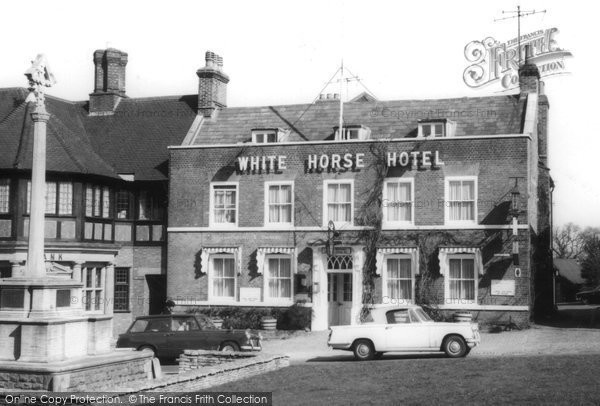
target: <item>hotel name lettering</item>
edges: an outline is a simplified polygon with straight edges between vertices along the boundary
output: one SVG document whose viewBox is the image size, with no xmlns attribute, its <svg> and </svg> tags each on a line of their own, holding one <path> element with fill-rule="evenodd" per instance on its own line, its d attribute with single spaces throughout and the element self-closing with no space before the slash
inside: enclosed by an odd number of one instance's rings
<svg viewBox="0 0 600 406">
<path fill-rule="evenodd" d="M 305 159 L 305 172 L 320 171 L 336 171 L 359 170 L 365 167 L 365 153 L 345 153 L 343 154 L 309 154 Z M 438 168 L 445 164 L 440 157 L 439 151 L 404 151 L 400 152 L 388 152 L 386 158 L 386 163 L 388 167 L 403 167 L 415 170 L 417 169 Z M 287 155 L 266 155 L 264 156 L 243 156 L 237 157 L 237 169 L 239 172 L 246 173 L 272 172 L 277 173 L 287 170 Z"/>
</svg>

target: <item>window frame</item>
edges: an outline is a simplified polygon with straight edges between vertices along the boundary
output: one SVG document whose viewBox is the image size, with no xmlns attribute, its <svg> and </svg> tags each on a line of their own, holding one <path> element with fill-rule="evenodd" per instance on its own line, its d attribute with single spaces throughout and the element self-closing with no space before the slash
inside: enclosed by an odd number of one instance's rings
<svg viewBox="0 0 600 406">
<path fill-rule="evenodd" d="M 332 221 L 336 227 L 353 226 L 355 218 L 354 213 L 355 206 L 354 191 L 354 179 L 328 179 L 323 181 L 323 226 L 327 227 L 330 220 L 328 216 L 328 189 L 329 185 L 338 184 L 350 184 L 350 221 Z M 340 203 L 332 203 L 335 204 L 342 204 Z"/>
<path fill-rule="evenodd" d="M 295 205 L 294 202 L 295 198 L 295 194 L 294 181 L 268 181 L 264 183 L 264 225 L 267 227 L 272 227 L 289 228 L 293 227 L 295 223 L 294 214 Z M 271 186 L 291 186 L 290 218 L 290 222 L 271 222 L 269 218 L 269 210 L 270 206 L 269 195 L 269 190 Z M 277 204 L 281 206 L 283 204 Z"/>
<path fill-rule="evenodd" d="M 83 189 L 83 213 L 85 218 L 93 219 L 114 220 L 113 208 L 114 210 L 113 188 L 110 187 L 112 186 L 90 183 L 85 183 Z M 87 211 L 88 205 L 88 188 L 92 190 L 91 199 L 91 214 L 88 215 Z M 107 216 L 104 216 L 104 204 L 106 197 L 106 192 L 108 195 L 108 202 L 109 206 L 107 212 Z M 99 215 L 95 215 L 97 202 L 99 205 Z M 96 199 L 96 192 L 99 188 L 100 195 L 98 199 Z"/>
<path fill-rule="evenodd" d="M 266 129 L 262 130 L 252 130 L 251 137 L 252 135 L 252 143 L 259 144 L 275 144 L 280 142 L 280 138 L 279 133 L 281 132 L 275 129 L 272 130 Z M 274 136 L 274 141 L 270 142 L 267 140 L 270 135 Z M 263 140 L 259 142 L 257 139 L 260 134 L 263 138 Z"/>
<path fill-rule="evenodd" d="M 393 221 L 388 219 L 388 206 L 382 206 L 383 213 L 382 214 L 382 223 L 384 227 L 386 226 L 390 227 L 397 226 L 411 226 L 415 224 L 415 193 L 414 178 L 405 178 L 396 177 L 392 178 L 386 178 L 383 185 L 382 194 L 382 202 L 387 201 L 388 183 L 405 183 L 410 184 L 411 201 L 411 221 L 405 221 L 401 220 Z"/>
<path fill-rule="evenodd" d="M 237 302 L 238 292 L 238 275 L 239 271 L 237 268 L 236 254 L 211 254 L 208 259 L 208 301 L 212 301 L 220 303 L 230 303 Z M 213 282 L 215 278 L 214 263 L 214 259 L 231 259 L 234 264 L 234 292 L 233 296 L 219 296 L 215 295 L 213 286 Z"/>
<path fill-rule="evenodd" d="M 478 262 L 474 254 L 455 254 L 448 254 L 446 261 L 447 261 L 447 273 L 444 277 L 444 303 L 445 305 L 453 308 L 468 307 L 480 304 L 479 303 L 479 297 L 478 292 L 480 271 L 478 268 Z M 462 272 L 462 260 L 469 259 L 473 261 L 474 296 L 474 300 L 462 299 L 458 298 L 454 299 L 450 297 L 450 260 L 457 259 L 461 260 L 461 274 Z M 464 278 L 460 278 L 457 280 L 465 280 Z"/>
<path fill-rule="evenodd" d="M 12 195 L 13 183 L 11 178 L 9 177 L 4 177 L 0 178 L 0 189 L 1 191 L 2 187 L 6 187 L 6 199 L 7 211 L 1 211 L 0 209 L 0 216 L 5 215 L 10 215 L 12 212 Z"/>
<path fill-rule="evenodd" d="M 334 137 L 335 141 L 343 142 L 344 141 L 363 140 L 367 140 L 371 138 L 371 132 L 369 128 L 361 125 L 347 125 L 342 127 L 341 133 L 339 127 L 335 127 L 335 132 Z M 352 131 L 356 131 L 356 138 L 351 138 L 350 135 Z"/>
<path fill-rule="evenodd" d="M 382 296 L 389 298 L 391 303 L 398 303 L 397 300 L 403 300 L 407 303 L 401 303 L 403 304 L 414 304 L 415 300 L 416 271 L 416 265 L 412 255 L 408 254 L 387 254 L 383 256 L 382 283 Z M 410 262 L 411 275 L 410 279 L 411 283 L 411 299 L 397 298 L 391 298 L 390 293 L 388 290 L 388 282 L 390 278 L 388 276 L 388 259 L 408 259 Z M 393 278 L 399 280 L 407 280 L 407 278 Z"/>
<path fill-rule="evenodd" d="M 445 225 L 449 225 L 470 226 L 478 224 L 478 176 L 450 176 L 445 178 L 444 182 L 445 186 L 444 205 L 444 217 Z M 463 182 L 468 181 L 472 181 L 474 185 L 474 194 L 473 205 L 474 203 L 473 219 L 463 220 L 450 220 L 450 182 L 454 182 L 459 181 Z M 465 202 L 465 200 L 461 200 L 461 202 Z"/>
<path fill-rule="evenodd" d="M 210 182 L 209 207 L 209 227 L 220 228 L 237 228 L 239 223 L 239 216 L 240 212 L 239 207 L 239 182 Z M 215 221 L 215 209 L 214 211 L 215 198 L 214 194 L 215 192 L 215 188 L 222 186 L 235 186 L 235 223 L 223 223 Z"/>
<path fill-rule="evenodd" d="M 131 310 L 130 302 L 131 292 L 131 268 L 127 267 L 114 267 L 114 278 L 113 301 L 113 313 L 129 313 Z M 117 303 L 116 294 L 118 286 L 126 286 L 126 309 L 117 309 Z M 120 271 L 126 271 L 127 278 L 127 282 L 117 282 L 117 273 Z"/>
<path fill-rule="evenodd" d="M 82 275 L 81 274 L 82 292 L 82 309 L 85 314 L 104 314 L 105 312 L 104 308 L 106 289 L 106 266 L 98 264 L 83 264 L 81 269 Z M 90 291 L 92 295 L 92 300 L 96 300 L 97 292 L 100 291 L 100 300 L 99 309 L 93 308 L 89 310 L 86 309 L 87 303 L 86 293 Z M 92 269 L 92 281 L 90 287 L 87 287 L 87 270 Z M 97 286 L 97 270 L 100 270 L 101 279 L 100 286 Z M 97 304 L 93 302 L 89 305 L 93 307 Z"/>
<path fill-rule="evenodd" d="M 265 257 L 263 276 L 263 300 L 265 303 L 290 305 L 293 304 L 294 298 L 294 275 L 296 274 L 295 269 L 296 265 L 292 255 L 286 254 L 267 254 Z M 269 293 L 269 281 L 271 278 L 269 275 L 269 259 L 286 259 L 290 261 L 290 298 L 272 297 Z M 286 279 L 284 278 L 275 278 L 278 279 Z"/>
<path fill-rule="evenodd" d="M 64 217 L 71 218 L 77 216 L 74 212 L 75 191 L 74 182 L 69 180 L 65 181 L 57 180 L 45 180 L 45 188 L 44 199 L 46 199 L 47 193 L 47 184 L 55 184 L 54 208 L 54 212 L 47 212 L 47 203 L 45 200 L 44 209 L 44 215 L 54 217 Z M 60 211 L 61 196 L 60 191 L 63 184 L 70 185 L 71 194 L 70 205 L 70 213 L 61 213 Z M 32 183 L 31 179 L 27 179 L 26 190 L 25 215 L 31 215 L 31 203 Z M 0 213 L 1 214 L 10 214 L 8 213 Z M 10 181 L 9 186 L 10 188 Z"/>
</svg>

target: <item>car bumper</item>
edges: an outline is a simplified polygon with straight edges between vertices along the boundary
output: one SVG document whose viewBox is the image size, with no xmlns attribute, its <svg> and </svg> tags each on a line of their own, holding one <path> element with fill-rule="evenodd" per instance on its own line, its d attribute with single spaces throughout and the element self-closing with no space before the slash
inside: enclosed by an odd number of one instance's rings
<svg viewBox="0 0 600 406">
<path fill-rule="evenodd" d="M 260 340 L 251 339 L 250 342 L 245 345 L 242 345 L 240 348 L 241 351 L 260 351 L 262 350 L 262 346 Z"/>
<path fill-rule="evenodd" d="M 473 338 L 469 338 L 465 340 L 469 348 L 473 348 L 480 344 L 481 340 L 479 332 L 476 332 L 474 337 Z"/>
<path fill-rule="evenodd" d="M 328 346 L 332 348 L 333 349 L 346 350 L 350 349 L 351 345 L 351 343 L 328 343 Z"/>
<path fill-rule="evenodd" d="M 239 348 L 243 351 L 261 351 L 262 349 L 262 347 L 251 346 L 247 345 L 249 346 L 242 346 Z"/>
</svg>

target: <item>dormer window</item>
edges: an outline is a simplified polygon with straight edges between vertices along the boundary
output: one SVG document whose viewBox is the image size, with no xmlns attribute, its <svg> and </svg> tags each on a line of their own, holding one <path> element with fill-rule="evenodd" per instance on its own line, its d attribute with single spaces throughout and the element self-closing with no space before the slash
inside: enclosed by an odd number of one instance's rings
<svg viewBox="0 0 600 406">
<path fill-rule="evenodd" d="M 256 129 L 252 130 L 252 142 L 260 144 L 273 143 L 283 142 L 285 140 L 286 132 L 282 129 L 277 128 L 273 129 Z"/>
<path fill-rule="evenodd" d="M 418 121 L 418 137 L 452 137 L 455 135 L 456 123 L 450 120 L 446 119 L 424 119 Z"/>
<path fill-rule="evenodd" d="M 370 129 L 366 127 L 362 126 L 358 126 L 354 125 L 355 126 L 347 126 L 342 128 L 343 130 L 340 136 L 339 128 L 336 126 L 335 135 L 335 139 L 339 141 L 352 140 L 365 140 L 370 139 Z"/>
</svg>

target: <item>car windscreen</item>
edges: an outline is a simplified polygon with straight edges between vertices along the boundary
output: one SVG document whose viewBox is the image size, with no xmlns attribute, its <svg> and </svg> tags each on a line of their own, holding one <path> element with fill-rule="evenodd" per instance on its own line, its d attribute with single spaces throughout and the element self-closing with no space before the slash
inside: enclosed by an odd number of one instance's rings
<svg viewBox="0 0 600 406">
<path fill-rule="evenodd" d="M 129 331 L 131 333 L 137 333 L 146 331 L 147 325 L 148 327 L 149 320 L 145 319 L 139 319 L 141 320 L 136 320 L 131 327 Z"/>
</svg>

